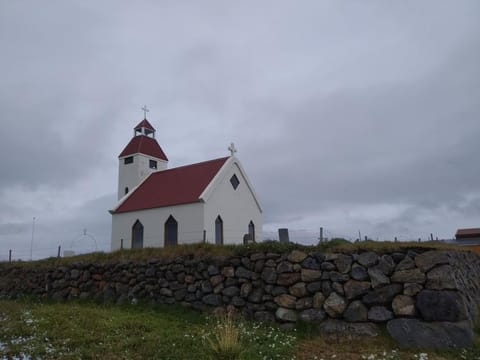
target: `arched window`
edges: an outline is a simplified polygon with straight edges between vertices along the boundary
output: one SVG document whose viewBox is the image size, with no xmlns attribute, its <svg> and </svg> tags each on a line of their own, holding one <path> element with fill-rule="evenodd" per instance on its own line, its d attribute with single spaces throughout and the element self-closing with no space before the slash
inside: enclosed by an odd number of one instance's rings
<svg viewBox="0 0 480 360">
<path fill-rule="evenodd" d="M 125 195 L 128 194 L 129 190 L 128 186 L 127 188 L 126 186 L 124 192 Z"/>
<path fill-rule="evenodd" d="M 218 245 L 223 245 L 224 241 L 223 230 L 223 221 L 221 217 L 219 216 L 218 216 L 215 221 L 215 244 Z"/>
<path fill-rule="evenodd" d="M 255 226 L 253 222 L 254 221 L 250 221 L 249 225 L 248 226 L 248 231 L 249 237 L 251 241 L 255 241 Z"/>
<path fill-rule="evenodd" d="M 164 237 L 165 241 L 164 242 L 165 246 L 177 245 L 178 243 L 178 223 L 172 215 L 171 214 L 165 223 L 164 229 Z"/>
<path fill-rule="evenodd" d="M 142 224 L 139 220 L 138 221 L 137 219 L 132 228 L 132 248 L 143 248 L 143 240 L 144 228 Z"/>
</svg>

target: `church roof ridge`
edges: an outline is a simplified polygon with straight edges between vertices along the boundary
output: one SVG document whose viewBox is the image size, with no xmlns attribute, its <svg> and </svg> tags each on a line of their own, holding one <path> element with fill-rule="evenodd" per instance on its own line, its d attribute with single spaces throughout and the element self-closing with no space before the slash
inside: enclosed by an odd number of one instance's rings
<svg viewBox="0 0 480 360">
<path fill-rule="evenodd" d="M 155 131 L 155 129 L 145 117 L 134 129 L 135 130 L 139 129 L 144 128 L 148 129 L 152 131 Z"/>
<path fill-rule="evenodd" d="M 134 136 L 123 150 L 118 157 L 123 157 L 139 153 L 152 156 L 156 158 L 168 161 L 168 159 L 166 155 L 158 143 L 155 139 L 145 135 L 138 135 Z"/>
</svg>

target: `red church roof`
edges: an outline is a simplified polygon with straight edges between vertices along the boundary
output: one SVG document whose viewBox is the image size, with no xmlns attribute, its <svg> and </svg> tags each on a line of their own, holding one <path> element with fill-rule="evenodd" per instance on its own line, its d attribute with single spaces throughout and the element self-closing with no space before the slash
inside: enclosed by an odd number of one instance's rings
<svg viewBox="0 0 480 360">
<path fill-rule="evenodd" d="M 156 158 L 162 159 L 168 161 L 168 159 L 158 143 L 155 139 L 144 135 L 136 135 L 131 140 L 120 154 L 119 157 L 122 157 L 139 153 L 152 156 Z"/>
<path fill-rule="evenodd" d="M 175 205 L 193 203 L 199 201 L 200 196 L 221 168 L 230 157 L 226 157 L 171 169 L 157 172 L 150 174 L 143 183 L 130 194 L 130 196 L 112 213 L 120 213 Z"/>
<path fill-rule="evenodd" d="M 471 238 L 475 238 L 480 237 L 480 228 L 468 228 L 466 229 L 458 229 L 455 236 L 456 236 L 457 239 Z"/>
<path fill-rule="evenodd" d="M 155 130 L 152 125 L 148 122 L 149 121 L 145 119 L 141 121 L 134 129 L 135 130 L 142 128 L 144 128 L 148 129 L 152 131 L 156 131 Z"/>
</svg>

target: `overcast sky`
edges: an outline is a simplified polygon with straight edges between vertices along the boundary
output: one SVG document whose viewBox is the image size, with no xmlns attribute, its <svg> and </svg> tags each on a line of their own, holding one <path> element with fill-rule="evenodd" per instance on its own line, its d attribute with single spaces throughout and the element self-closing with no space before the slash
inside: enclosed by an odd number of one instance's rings
<svg viewBox="0 0 480 360">
<path fill-rule="evenodd" d="M 116 202 L 118 155 L 133 135 L 133 128 L 143 117 L 141 105 L 150 107 L 149 120 L 157 130 L 157 138 L 173 167 L 224 156 L 232 140 L 264 207 L 265 235 L 274 238 L 277 227 L 289 227 L 295 240 L 313 244 L 322 225 L 328 235 L 355 239 L 359 232 L 375 239 L 426 239 L 432 233 L 440 238 L 452 238 L 458 227 L 480 227 L 480 1 L 468 1 L 257 1 L 0 1 L 0 259 L 5 259 L 12 248 L 15 257 L 29 258 L 34 216 L 34 258 L 55 254 L 57 246 L 78 251 L 92 248 L 109 250 L 111 216 L 107 211 Z"/>
</svg>

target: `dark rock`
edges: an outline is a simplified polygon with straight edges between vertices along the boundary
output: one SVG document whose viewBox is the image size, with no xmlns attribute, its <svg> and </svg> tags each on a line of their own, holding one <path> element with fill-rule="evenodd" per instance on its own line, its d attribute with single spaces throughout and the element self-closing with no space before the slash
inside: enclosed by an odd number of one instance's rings
<svg viewBox="0 0 480 360">
<path fill-rule="evenodd" d="M 349 281 L 345 283 L 344 288 L 345 294 L 347 299 L 350 300 L 363 295 L 367 293 L 370 289 L 371 285 L 370 282 L 363 281 L 349 280 Z"/>
<path fill-rule="evenodd" d="M 383 306 L 373 306 L 368 312 L 368 320 L 375 322 L 385 322 L 392 319 L 393 317 L 393 313 L 385 307 Z"/>
<path fill-rule="evenodd" d="M 246 303 L 245 300 L 240 297 L 236 296 L 235 296 L 231 299 L 230 303 L 235 306 L 238 307 L 243 307 L 245 304 Z"/>
<path fill-rule="evenodd" d="M 378 268 L 386 275 L 390 276 L 395 268 L 395 263 L 393 259 L 390 255 L 385 254 L 379 258 L 378 264 Z"/>
<path fill-rule="evenodd" d="M 238 296 L 240 293 L 240 291 L 238 287 L 234 286 L 229 286 L 231 287 L 227 287 L 222 290 L 222 294 L 226 296 L 231 297 Z"/>
<path fill-rule="evenodd" d="M 329 281 L 322 281 L 322 292 L 325 296 L 329 296 L 332 291 L 331 282 Z"/>
<path fill-rule="evenodd" d="M 325 259 L 325 254 L 324 254 L 320 252 L 314 252 L 309 255 L 313 256 L 319 263 L 322 263 Z"/>
<path fill-rule="evenodd" d="M 296 297 L 293 296 L 288 294 L 283 294 L 274 298 L 275 303 L 284 308 L 295 309 L 296 305 L 296 301 L 297 301 Z"/>
<path fill-rule="evenodd" d="M 395 270 L 397 271 L 414 269 L 415 267 L 415 263 L 413 259 L 408 256 L 406 256 L 396 265 Z"/>
<path fill-rule="evenodd" d="M 417 283 L 421 284 L 425 283 L 425 275 L 420 269 L 416 268 L 413 268 L 415 269 L 395 271 L 391 277 L 391 281 L 393 282 L 406 283 Z"/>
<path fill-rule="evenodd" d="M 174 297 L 177 302 L 179 302 L 183 300 L 187 294 L 187 290 L 185 289 L 181 289 L 174 292 Z"/>
<path fill-rule="evenodd" d="M 347 274 L 350 271 L 352 263 L 352 257 L 348 255 L 342 254 L 338 254 L 338 258 L 334 260 L 334 263 L 338 271 L 343 274 Z"/>
<path fill-rule="evenodd" d="M 287 309 L 280 307 L 276 310 L 275 317 L 282 321 L 292 322 L 296 322 L 298 318 L 297 312 L 293 310 Z"/>
<path fill-rule="evenodd" d="M 212 285 L 214 287 L 221 283 L 223 280 L 224 279 L 222 275 L 215 275 L 210 278 L 210 282 Z"/>
<path fill-rule="evenodd" d="M 403 260 L 405 256 L 405 254 L 401 252 L 395 252 L 391 254 L 391 256 L 395 263 L 397 264 Z"/>
<path fill-rule="evenodd" d="M 218 267 L 215 265 L 209 265 L 207 269 L 208 273 L 210 276 L 217 275 L 220 273 Z"/>
<path fill-rule="evenodd" d="M 332 292 L 325 301 L 323 305 L 324 310 L 328 313 L 329 316 L 334 318 L 337 317 L 341 316 L 345 309 L 347 304 L 344 298 L 336 293 Z"/>
<path fill-rule="evenodd" d="M 254 268 L 254 272 L 257 273 L 261 273 L 264 268 L 265 261 L 263 260 L 257 260 L 255 263 Z M 268 267 L 266 267 L 269 269 L 272 269 Z"/>
<path fill-rule="evenodd" d="M 374 289 L 380 287 L 390 284 L 390 280 L 383 272 L 378 266 L 373 266 L 368 269 L 368 274 L 370 278 L 372 286 Z"/>
<path fill-rule="evenodd" d="M 352 302 L 351 302 L 346 309 L 343 314 L 343 316 L 347 322 L 364 322 L 368 320 L 368 309 L 363 304 L 360 300 L 356 300 Z"/>
<path fill-rule="evenodd" d="M 254 253 L 250 255 L 250 260 L 254 262 L 256 261 L 265 259 L 265 254 L 262 252 L 257 252 L 259 253 Z"/>
<path fill-rule="evenodd" d="M 75 280 L 79 278 L 81 273 L 80 272 L 80 271 L 76 269 L 72 269 L 70 272 L 70 279 Z"/>
<path fill-rule="evenodd" d="M 320 280 L 322 276 L 322 272 L 320 270 L 306 269 L 302 269 L 301 272 L 301 277 L 302 281 L 307 282 L 311 282 L 315 281 Z"/>
<path fill-rule="evenodd" d="M 302 310 L 310 308 L 312 308 L 313 302 L 313 298 L 311 297 L 303 297 L 305 298 L 298 299 L 296 302 L 295 308 L 298 310 Z"/>
<path fill-rule="evenodd" d="M 307 284 L 307 290 L 311 293 L 316 293 L 316 292 L 321 290 L 322 286 L 322 282 L 320 281 L 315 281 L 317 282 L 312 282 Z"/>
<path fill-rule="evenodd" d="M 474 338 L 473 332 L 468 322 L 458 322 L 454 323 L 448 322 L 424 322 L 417 319 L 410 319 L 401 318 L 392 320 L 387 323 L 387 330 L 392 337 L 402 346 L 409 347 L 435 349 L 458 348 L 463 348 L 473 346 Z"/>
<path fill-rule="evenodd" d="M 329 279 L 334 282 L 345 282 L 349 280 L 350 278 L 351 277 L 347 274 L 343 274 L 336 272 L 333 271 L 329 273 Z"/>
<path fill-rule="evenodd" d="M 327 319 L 320 324 L 319 329 L 320 335 L 328 336 L 329 335 L 337 335 L 354 337 L 373 336 L 371 337 L 378 336 L 380 331 L 377 325 L 372 323 L 350 323 L 345 321 L 334 319 Z"/>
<path fill-rule="evenodd" d="M 459 288 L 459 287 L 455 278 L 453 267 L 449 265 L 442 265 L 437 267 L 436 267 L 431 270 L 427 273 L 427 281 L 425 287 L 428 289 L 437 290 L 441 290 L 448 289 L 455 290 Z"/>
<path fill-rule="evenodd" d="M 251 292 L 253 289 L 253 287 L 251 283 L 244 283 L 241 285 L 240 292 L 241 297 L 248 297 Z"/>
<path fill-rule="evenodd" d="M 252 271 L 248 270 L 243 267 L 238 267 L 235 273 L 236 277 L 240 278 L 251 279 L 252 277 Z"/>
<path fill-rule="evenodd" d="M 419 284 L 413 283 L 405 283 L 404 286 L 403 294 L 409 296 L 414 296 L 418 294 L 423 288 L 423 286 Z"/>
<path fill-rule="evenodd" d="M 281 286 L 277 286 L 273 288 L 271 292 L 271 295 L 274 296 L 274 297 L 279 295 L 288 293 L 288 289 L 284 287 Z"/>
<path fill-rule="evenodd" d="M 203 303 L 204 303 L 210 306 L 217 306 L 221 305 L 222 301 L 221 295 L 215 294 L 208 294 L 202 298 Z"/>
<path fill-rule="evenodd" d="M 156 269 L 153 267 L 148 267 L 145 273 L 146 278 L 147 277 L 154 277 L 156 272 Z"/>
<path fill-rule="evenodd" d="M 159 290 L 159 294 L 162 296 L 169 296 L 169 297 L 173 295 L 173 291 L 171 289 L 167 288 L 162 288 Z"/>
<path fill-rule="evenodd" d="M 233 278 L 235 275 L 234 267 L 228 266 L 229 267 L 224 267 L 221 272 L 222 275 L 227 278 Z"/>
<path fill-rule="evenodd" d="M 333 282 L 332 285 L 332 289 L 337 293 L 343 296 L 344 296 L 344 290 L 342 284 L 338 282 Z"/>
<path fill-rule="evenodd" d="M 299 319 L 306 322 L 319 322 L 323 321 L 326 317 L 326 315 L 325 310 L 312 308 L 313 309 L 308 309 L 301 311 L 299 315 Z"/>
<path fill-rule="evenodd" d="M 288 260 L 293 263 L 301 263 L 307 256 L 308 255 L 304 252 L 297 250 L 293 250 L 287 257 Z"/>
<path fill-rule="evenodd" d="M 231 277 L 227 277 L 224 282 L 225 287 L 235 286 L 238 285 L 238 280 L 235 278 Z"/>
<path fill-rule="evenodd" d="M 312 301 L 312 307 L 315 308 L 322 308 L 326 298 L 325 297 L 321 292 L 318 292 L 313 296 Z"/>
<path fill-rule="evenodd" d="M 278 264 L 276 269 L 278 273 L 288 273 L 293 272 L 293 264 L 289 262 L 285 261 L 283 261 Z"/>
<path fill-rule="evenodd" d="M 277 283 L 278 285 L 285 286 L 290 286 L 300 281 L 301 276 L 300 273 L 283 273 L 279 275 L 278 274 Z"/>
<path fill-rule="evenodd" d="M 393 299 L 392 304 L 392 308 L 395 315 L 399 317 L 402 316 L 414 316 L 416 312 L 415 306 L 415 302 L 413 298 L 409 296 L 403 295 L 398 295 Z"/>
<path fill-rule="evenodd" d="M 318 259 L 309 256 L 303 260 L 301 264 L 302 267 L 308 269 L 319 270 L 320 268 L 320 263 L 316 260 Z"/>
<path fill-rule="evenodd" d="M 248 301 L 252 302 L 253 303 L 259 303 L 263 300 L 262 299 L 264 293 L 263 289 L 259 288 L 255 288 L 248 297 Z"/>
<path fill-rule="evenodd" d="M 365 295 L 362 299 L 363 303 L 368 306 L 375 305 L 385 305 L 390 304 L 395 296 L 402 292 L 403 286 L 399 284 L 391 284 L 385 286 L 381 288 L 376 289 Z"/>
<path fill-rule="evenodd" d="M 277 275 L 276 271 L 273 268 L 267 267 L 265 268 L 264 268 L 261 274 L 261 277 L 266 283 L 271 284 L 275 284 L 277 280 Z"/>
<path fill-rule="evenodd" d="M 441 321 L 456 322 L 468 319 L 466 306 L 465 305 L 465 300 L 459 292 L 453 291 L 422 290 L 416 297 L 416 306 L 424 320 L 431 321 Z"/>
<path fill-rule="evenodd" d="M 267 322 L 273 322 L 275 321 L 275 317 L 271 312 L 267 311 L 258 311 L 254 313 L 254 318 L 256 321 Z"/>
<path fill-rule="evenodd" d="M 369 251 L 368 252 L 364 252 L 358 255 L 358 257 L 357 261 L 359 264 L 368 268 L 374 265 L 378 262 L 378 256 L 375 252 Z"/>
<path fill-rule="evenodd" d="M 299 298 L 303 297 L 307 295 L 307 290 L 306 285 L 304 282 L 300 282 L 295 284 L 290 287 L 289 288 L 289 293 L 294 296 L 298 298 Z"/>
<path fill-rule="evenodd" d="M 248 257 L 242 257 L 241 260 L 242 265 L 246 268 L 251 270 L 252 268 L 252 263 Z"/>
<path fill-rule="evenodd" d="M 416 266 L 420 268 L 424 272 L 426 272 L 438 265 L 449 264 L 449 259 L 447 253 L 444 251 L 432 250 L 419 255 L 415 258 L 415 262 Z"/>
<path fill-rule="evenodd" d="M 367 270 L 362 266 L 355 263 L 352 267 L 350 274 L 351 278 L 355 280 L 362 281 L 366 280 L 369 278 L 368 275 Z"/>
<path fill-rule="evenodd" d="M 202 281 L 201 286 L 201 291 L 204 293 L 209 293 L 213 291 L 213 288 L 210 282 L 211 281 Z"/>
<path fill-rule="evenodd" d="M 329 262 L 325 262 L 321 263 L 321 267 L 320 265 L 321 270 L 327 271 L 331 271 L 335 270 L 335 265 L 333 263 Z"/>
</svg>

